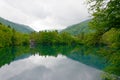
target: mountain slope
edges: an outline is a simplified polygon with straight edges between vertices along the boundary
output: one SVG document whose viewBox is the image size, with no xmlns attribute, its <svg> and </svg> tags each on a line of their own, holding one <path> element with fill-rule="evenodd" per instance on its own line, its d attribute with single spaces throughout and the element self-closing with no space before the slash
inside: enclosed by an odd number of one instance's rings
<svg viewBox="0 0 120 80">
<path fill-rule="evenodd" d="M 7 26 L 11 26 L 10 27 L 15 29 L 16 31 L 24 33 L 29 33 L 35 31 L 33 29 L 28 26 L 16 23 L 9 21 L 0 17 L 0 23 L 1 23 Z"/>
<path fill-rule="evenodd" d="M 60 32 L 67 32 L 73 35 L 77 35 L 81 33 L 89 33 L 93 31 L 89 28 L 88 24 L 90 21 L 91 20 L 87 20 L 85 21 L 84 21 L 80 23 L 70 26 Z"/>
</svg>

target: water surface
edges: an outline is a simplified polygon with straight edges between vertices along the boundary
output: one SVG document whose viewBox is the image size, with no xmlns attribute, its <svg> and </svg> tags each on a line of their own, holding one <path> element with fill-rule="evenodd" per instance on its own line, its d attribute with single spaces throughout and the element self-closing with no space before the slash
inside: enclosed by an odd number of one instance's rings
<svg viewBox="0 0 120 80">
<path fill-rule="evenodd" d="M 79 48 L 81 47 L 74 48 L 76 47 L 60 46 L 38 46 L 40 47 L 32 48 L 26 47 L 8 48 L 0 49 L 0 67 L 1 65 L 0 72 L 0 79 L 5 80 L 102 80 L 101 74 L 105 71 L 102 70 L 109 64 L 106 63 L 106 59 L 105 59 L 102 57 L 95 55 L 94 54 L 94 53 L 96 50 L 93 51 L 93 54 L 88 54 L 88 52 L 86 52 L 86 48 L 84 47 Z"/>
</svg>

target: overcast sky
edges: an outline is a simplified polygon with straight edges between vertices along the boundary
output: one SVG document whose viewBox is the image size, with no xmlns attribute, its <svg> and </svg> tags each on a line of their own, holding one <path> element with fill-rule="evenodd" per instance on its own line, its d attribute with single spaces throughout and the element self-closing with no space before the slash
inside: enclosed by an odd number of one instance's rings
<svg viewBox="0 0 120 80">
<path fill-rule="evenodd" d="M 31 26 L 34 29 L 38 31 L 40 30 L 51 29 L 61 29 L 65 28 L 70 25 L 78 23 L 85 20 L 89 18 L 89 16 L 86 5 L 84 3 L 85 0 L 0 0 L 0 17 L 2 17 L 11 21 L 27 25 Z"/>
</svg>

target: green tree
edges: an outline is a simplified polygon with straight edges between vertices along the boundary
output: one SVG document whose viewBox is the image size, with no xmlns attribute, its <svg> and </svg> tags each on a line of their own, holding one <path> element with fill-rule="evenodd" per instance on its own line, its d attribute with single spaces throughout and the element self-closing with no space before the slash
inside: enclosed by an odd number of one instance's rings
<svg viewBox="0 0 120 80">
<path fill-rule="evenodd" d="M 119 16 L 120 12 L 120 10 L 119 3 L 120 5 L 120 0 L 88 0 L 88 4 L 90 8 L 89 8 L 92 13 L 93 18 L 90 23 L 90 25 L 93 29 L 97 30 L 96 31 L 95 35 L 97 32 L 97 37 L 99 37 L 98 41 L 99 43 L 101 39 L 104 34 L 113 28 L 118 29 L 120 28 L 120 14 Z"/>
</svg>

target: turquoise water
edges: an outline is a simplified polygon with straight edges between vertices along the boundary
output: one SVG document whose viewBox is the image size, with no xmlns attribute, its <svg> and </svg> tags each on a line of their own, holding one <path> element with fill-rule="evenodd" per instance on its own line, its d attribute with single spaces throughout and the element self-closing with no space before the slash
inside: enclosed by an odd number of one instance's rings
<svg viewBox="0 0 120 80">
<path fill-rule="evenodd" d="M 0 80 L 102 80 L 102 74 L 105 72 L 103 70 L 104 68 L 109 65 L 109 63 L 107 63 L 107 60 L 104 58 L 102 57 L 97 55 L 95 55 L 95 52 L 96 52 L 97 48 L 93 50 L 90 49 L 90 51 L 87 49 L 87 47 L 81 47 L 81 46 L 78 46 L 78 47 L 71 47 L 71 46 L 39 46 L 35 48 L 29 48 L 29 47 L 15 47 L 15 48 L 3 48 L 3 49 L 0 49 Z M 92 54 L 88 54 L 91 53 L 90 51 L 92 51 Z"/>
</svg>

